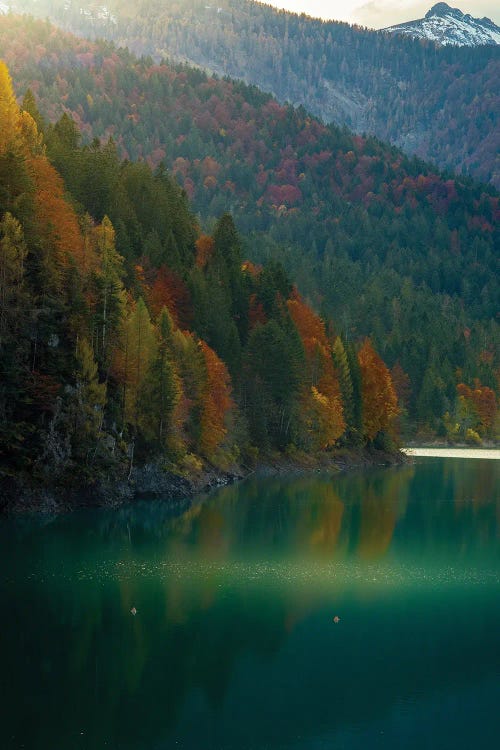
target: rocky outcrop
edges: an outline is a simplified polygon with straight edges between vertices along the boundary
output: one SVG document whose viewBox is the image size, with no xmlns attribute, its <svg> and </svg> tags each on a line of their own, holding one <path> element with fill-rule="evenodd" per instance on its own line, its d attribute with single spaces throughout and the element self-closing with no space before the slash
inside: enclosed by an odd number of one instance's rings
<svg viewBox="0 0 500 750">
<path fill-rule="evenodd" d="M 242 479 L 252 471 L 248 468 L 233 467 L 225 472 L 209 466 L 191 475 L 183 475 L 167 470 L 159 463 L 152 462 L 133 469 L 128 480 L 122 475 L 99 476 L 92 481 L 73 486 L 60 484 L 42 485 L 26 475 L 0 479 L 0 514 L 16 514 L 31 513 L 56 514 L 87 507 L 99 507 L 116 508 L 139 499 L 156 499 L 186 507 L 195 496 L 199 496 Z M 293 456 L 279 455 L 267 458 L 257 466 L 256 471 L 259 475 L 294 474 L 315 471 L 330 472 L 375 466 L 389 466 L 402 463 L 408 460 L 400 451 L 389 452 L 365 448 L 353 449 L 343 449 L 335 452 L 319 454 L 315 456 L 299 453 Z"/>
<path fill-rule="evenodd" d="M 49 514 L 65 512 L 85 507 L 117 507 L 141 497 L 185 501 L 197 495 L 234 482 L 244 477 L 247 472 L 237 467 L 230 471 L 220 471 L 211 467 L 188 477 L 163 469 L 158 463 L 150 463 L 133 470 L 129 480 L 120 475 L 96 477 L 95 480 L 73 486 L 65 484 L 43 485 L 24 475 L 4 479 L 0 481 L 0 513 L 45 513 Z"/>
</svg>

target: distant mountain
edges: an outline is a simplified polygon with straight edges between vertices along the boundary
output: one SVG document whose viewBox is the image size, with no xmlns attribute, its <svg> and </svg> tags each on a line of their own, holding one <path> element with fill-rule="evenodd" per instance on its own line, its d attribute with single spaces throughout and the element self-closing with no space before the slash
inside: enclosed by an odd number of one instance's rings
<svg viewBox="0 0 500 750">
<path fill-rule="evenodd" d="M 86 0 L 12 0 L 14 6 L 43 18 L 48 17 L 64 29 L 85 37 L 109 39 L 137 54 L 186 62 L 210 72 L 243 80 L 273 94 L 280 101 L 302 106 L 325 121 L 347 126 L 359 134 L 372 134 L 445 169 L 466 173 L 500 187 L 500 47 L 492 44 L 475 47 L 439 46 L 399 34 L 383 34 L 342 23 L 326 22 L 278 10 L 250 0 L 218 0 L 216 6 L 204 0 L 107 0 L 106 6 Z"/>
<path fill-rule="evenodd" d="M 9 64 L 20 98 L 29 86 L 35 94 L 42 115 L 54 123 L 65 113 L 75 120 L 92 152 L 94 139 L 114 138 L 108 149 L 134 160 L 143 158 L 155 166 L 163 161 L 189 195 L 203 225 L 210 230 L 217 216 L 229 209 L 244 235 L 245 255 L 256 263 L 279 260 L 318 309 L 331 316 L 349 342 L 370 334 L 385 361 L 399 373 L 402 397 L 413 423 L 442 430 L 444 413 L 454 414 L 457 377 L 472 386 L 475 379 L 495 389 L 500 350 L 498 316 L 498 256 L 500 220 L 499 196 L 493 187 L 472 182 L 469 178 L 444 176 L 432 167 L 370 137 L 365 139 L 336 126 L 326 126 L 303 110 L 280 105 L 271 96 L 239 82 L 208 76 L 198 69 L 138 58 L 106 41 L 89 42 L 62 32 L 43 21 L 4 15 L 0 19 L 0 54 Z M 72 188 L 71 179 L 79 170 L 67 174 L 56 149 L 52 148 L 54 162 L 68 181 L 70 191 L 98 221 L 103 218 L 103 195 L 94 185 L 91 172 L 81 193 Z M 110 220 L 116 225 L 119 251 L 128 258 L 134 256 L 134 232 L 124 233 L 119 210 L 122 198 L 107 181 Z M 158 238 L 151 228 L 146 241 L 148 255 L 159 254 Z M 110 174 L 105 152 L 94 157 L 95 168 Z M 146 212 L 149 194 L 138 189 L 137 200 Z M 66 119 L 57 130 L 72 135 Z"/>
<path fill-rule="evenodd" d="M 454 45 L 472 47 L 487 45 L 500 45 L 500 28 L 491 19 L 484 17 L 480 19 L 464 13 L 457 8 L 451 8 L 446 2 L 439 2 L 428 11 L 423 19 L 412 21 L 389 27 L 382 31 L 387 32 L 407 35 L 420 39 L 426 39 L 441 45 Z"/>
</svg>

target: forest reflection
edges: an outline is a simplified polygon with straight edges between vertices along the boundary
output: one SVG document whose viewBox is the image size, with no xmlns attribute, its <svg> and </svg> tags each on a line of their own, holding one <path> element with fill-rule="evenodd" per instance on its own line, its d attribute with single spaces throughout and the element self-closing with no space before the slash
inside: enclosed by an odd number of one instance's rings
<svg viewBox="0 0 500 750">
<path fill-rule="evenodd" d="M 483 529 L 474 543 L 478 544 L 483 536 L 490 538 L 499 505 L 498 468 L 490 462 L 481 462 L 481 480 L 478 484 L 476 468 L 465 462 L 439 462 L 421 467 L 415 484 L 415 466 L 409 465 L 388 471 L 382 470 L 330 477 L 323 476 L 265 479 L 250 479 L 243 483 L 222 489 L 212 498 L 197 503 L 178 515 L 161 501 L 146 501 L 122 510 L 114 517 L 104 516 L 97 530 L 105 539 L 129 541 L 131 548 L 140 550 L 154 536 L 165 540 L 165 555 L 192 559 L 231 560 L 249 556 L 308 558 L 378 560 L 388 555 L 397 528 L 406 539 L 405 520 L 409 511 L 411 527 L 418 522 L 418 542 L 436 549 L 443 544 L 456 543 L 458 555 L 465 535 L 473 540 L 471 524 Z M 447 531 L 443 539 L 442 528 L 446 524 Z M 431 503 L 424 502 L 426 497 L 433 498 Z"/>
<path fill-rule="evenodd" d="M 167 747 L 179 736 L 192 737 L 185 747 L 197 747 L 214 716 L 223 720 L 230 747 L 245 747 L 234 715 L 236 699 L 247 731 L 257 707 L 268 719 L 264 738 L 271 743 L 274 730 L 286 739 L 288 728 L 280 719 L 280 702 L 308 706 L 295 720 L 293 731 L 307 733 L 325 721 L 343 724 L 380 715 L 402 696 L 425 692 L 428 679 L 433 686 L 461 680 L 461 663 L 470 659 L 477 674 L 488 675 L 495 667 L 494 619 L 499 612 L 470 587 L 476 626 L 472 632 L 461 614 L 464 592 L 434 584 L 427 589 L 425 605 L 404 578 L 410 570 L 424 570 L 428 580 L 448 564 L 488 568 L 497 558 L 500 502 L 491 461 L 476 469 L 440 462 L 335 477 L 255 478 L 223 490 L 181 512 L 161 501 L 145 501 L 118 511 L 74 514 L 41 527 L 35 520 L 0 529 L 0 541 L 9 558 L 16 561 L 0 580 L 0 614 L 3 624 L 2 666 L 8 735 L 46 749 L 57 735 L 59 748 L 76 747 L 75 727 L 83 727 L 87 747 L 105 747 L 143 749 Z M 343 675 L 342 701 L 330 702 L 330 670 Z M 431 606 L 434 625 L 414 628 Z M 371 581 L 374 569 L 382 582 L 387 570 L 387 586 L 377 589 Z M 315 687 L 310 696 L 301 689 L 302 675 Z M 377 649 L 373 649 L 367 623 L 377 632 Z M 381 654 L 387 656 L 386 674 L 380 672 Z M 72 696 L 61 712 L 60 695 Z M 331 620 L 338 611 L 342 617 L 338 629 Z M 357 692 L 372 698 L 358 703 Z"/>
<path fill-rule="evenodd" d="M 325 476 L 265 479 L 250 479 L 243 483 L 222 489 L 211 499 L 197 503 L 178 516 L 160 501 L 147 501 L 123 510 L 114 518 L 104 517 L 97 530 L 104 538 L 130 542 L 131 549 L 139 549 L 151 534 L 166 541 L 165 554 L 170 555 L 221 561 L 264 552 L 266 556 L 284 555 L 335 559 L 349 557 L 354 550 L 363 559 L 382 557 L 390 544 L 397 522 L 405 516 L 408 490 L 415 467 L 409 466 L 395 470 L 389 478 L 383 471 L 338 479 Z"/>
</svg>

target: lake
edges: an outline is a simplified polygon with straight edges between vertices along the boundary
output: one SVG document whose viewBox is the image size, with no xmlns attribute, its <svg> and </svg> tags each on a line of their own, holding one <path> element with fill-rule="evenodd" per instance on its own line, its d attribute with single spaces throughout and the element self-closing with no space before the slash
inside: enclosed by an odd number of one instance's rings
<svg viewBox="0 0 500 750">
<path fill-rule="evenodd" d="M 416 458 L 414 465 L 327 476 L 256 478 L 225 488 L 184 510 L 160 501 L 145 501 L 116 510 L 84 511 L 56 518 L 0 520 L 0 704 L 1 748 L 39 750 L 157 750 L 186 747 L 193 750 L 450 749 L 494 748 L 500 733 L 500 462 L 483 460 Z"/>
</svg>

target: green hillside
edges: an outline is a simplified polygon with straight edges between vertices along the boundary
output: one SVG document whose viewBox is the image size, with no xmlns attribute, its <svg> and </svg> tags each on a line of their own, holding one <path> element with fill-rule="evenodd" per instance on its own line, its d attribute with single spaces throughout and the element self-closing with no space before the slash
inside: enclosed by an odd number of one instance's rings
<svg viewBox="0 0 500 750">
<path fill-rule="evenodd" d="M 222 0 L 213 5 L 203 0 L 137 0 L 109 0 L 105 6 L 83 0 L 16 0 L 15 7 L 49 17 L 59 25 L 84 37 L 109 39 L 139 55 L 151 55 L 157 60 L 166 57 L 200 66 L 206 70 L 244 80 L 274 94 L 280 102 L 302 105 L 325 121 L 347 126 L 360 134 L 367 133 L 399 146 L 406 152 L 436 163 L 439 167 L 469 174 L 477 179 L 500 186 L 500 47 L 437 47 L 432 43 L 378 32 L 338 22 L 327 22 L 275 9 L 262 3 L 245 0 Z"/>
<path fill-rule="evenodd" d="M 155 166 L 163 161 L 182 186 L 209 232 L 220 213 L 230 210 L 242 235 L 245 253 L 254 262 L 280 261 L 317 308 L 335 321 L 335 331 L 350 343 L 369 335 L 398 378 L 401 404 L 408 417 L 402 427 L 426 436 L 453 431 L 455 425 L 467 423 L 457 386 L 497 388 L 498 354 L 498 194 L 490 187 L 436 172 L 433 168 L 377 141 L 320 123 L 301 109 L 286 108 L 253 87 L 208 77 L 199 71 L 137 58 L 107 43 L 82 41 L 53 29 L 49 24 L 7 16 L 0 20 L 0 53 L 11 67 L 19 95 L 31 86 L 43 116 L 54 123 L 64 112 L 75 120 L 87 140 L 112 137 L 119 152 L 127 158 L 145 158 Z M 96 189 L 93 172 L 102 168 L 102 156 L 96 157 L 87 179 L 78 179 L 47 128 L 48 153 L 76 199 L 99 221 L 105 209 L 116 226 L 118 208 L 104 209 L 102 192 L 114 195 L 113 182 Z M 117 227 L 118 250 L 126 257 L 137 258 L 160 251 L 154 231 L 139 240 L 131 228 Z"/>
</svg>

